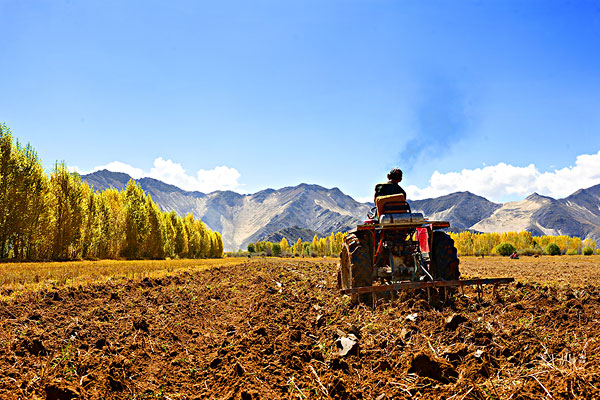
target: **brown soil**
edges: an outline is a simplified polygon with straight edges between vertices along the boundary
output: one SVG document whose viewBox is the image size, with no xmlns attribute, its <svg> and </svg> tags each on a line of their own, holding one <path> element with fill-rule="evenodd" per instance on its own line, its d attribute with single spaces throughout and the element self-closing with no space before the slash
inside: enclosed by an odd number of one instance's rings
<svg viewBox="0 0 600 400">
<path fill-rule="evenodd" d="M 500 276 L 510 276 L 522 282 L 541 283 L 557 286 L 584 286 L 590 284 L 600 285 L 600 256 L 544 256 L 536 257 L 526 256 L 515 260 L 508 257 L 497 257 L 461 257 L 461 264 L 460 268 L 463 276 L 493 277 Z"/>
<path fill-rule="evenodd" d="M 600 285 L 597 280 L 579 288 L 517 283 L 501 289 L 497 299 L 487 290 L 480 304 L 473 289 L 456 295 L 445 305 L 423 293 L 409 292 L 391 301 L 383 301 L 374 309 L 363 305 L 354 307 L 335 290 L 335 261 L 261 260 L 168 277 L 39 292 L 0 306 L 0 398 L 85 399 L 157 398 L 174 399 L 212 398 L 237 399 L 314 398 L 357 399 L 428 398 L 481 399 L 494 398 L 600 398 Z M 472 260 L 464 263 L 463 273 L 470 269 Z M 500 271 L 490 270 L 492 276 L 500 276 Z"/>
</svg>

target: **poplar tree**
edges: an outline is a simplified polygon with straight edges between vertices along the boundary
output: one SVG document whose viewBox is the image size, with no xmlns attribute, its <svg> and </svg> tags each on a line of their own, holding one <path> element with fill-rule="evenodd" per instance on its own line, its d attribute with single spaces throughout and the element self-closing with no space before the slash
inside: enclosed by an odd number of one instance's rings
<svg viewBox="0 0 600 400">
<path fill-rule="evenodd" d="M 98 203 L 100 202 L 99 197 L 87 184 L 83 184 L 84 212 L 82 228 L 82 238 L 81 242 L 83 258 L 96 257 L 98 256 L 98 248 L 100 236 L 99 231 L 99 214 Z"/>
<path fill-rule="evenodd" d="M 15 258 L 19 260 L 28 259 L 39 254 L 41 250 L 43 238 L 42 227 L 47 217 L 46 196 L 48 188 L 48 180 L 37 154 L 29 144 L 22 149 L 18 142 L 13 153 L 15 159 L 14 166 L 14 195 L 11 208 L 13 213 L 11 220 L 12 230 L 11 241 Z"/>
<path fill-rule="evenodd" d="M 189 214 L 183 219 L 174 212 L 162 212 L 150 195 L 145 195 L 140 186 L 131 180 L 123 192 L 112 189 L 96 192 L 80 179 L 79 175 L 69 173 L 63 162 L 56 163 L 49 177 L 45 174 L 37 154 L 29 144 L 23 147 L 17 140 L 14 144 L 10 128 L 0 123 L 0 258 L 33 259 L 116 258 L 123 256 L 130 258 L 199 257 L 223 257 L 223 244 L 221 235 L 208 229 L 203 222 Z"/>
<path fill-rule="evenodd" d="M 332 231 L 328 239 L 328 254 L 331 255 L 337 255 L 337 253 L 335 247 L 335 235 Z"/>
<path fill-rule="evenodd" d="M 144 251 L 144 256 L 153 259 L 159 259 L 164 258 L 164 253 L 165 237 L 163 220 L 161 217 L 161 213 L 160 209 L 156 203 L 154 203 L 149 193 L 145 199 L 145 205 L 148 218 L 148 233 L 145 238 Z"/>
<path fill-rule="evenodd" d="M 81 229 L 83 217 L 83 187 L 79 175 L 69 173 L 64 163 L 56 163 L 50 178 L 50 212 L 51 226 L 54 227 L 50 237 L 52 241 L 52 259 L 70 259 L 78 257 L 81 234 Z"/>
<path fill-rule="evenodd" d="M 315 234 L 312 241 L 311 247 L 311 251 L 318 254 L 319 252 L 319 240 L 316 234 Z"/>
<path fill-rule="evenodd" d="M 282 252 L 284 253 L 288 253 L 289 251 L 289 244 L 286 238 L 284 237 L 283 237 L 280 242 L 280 247 Z"/>
<path fill-rule="evenodd" d="M 178 217 L 175 211 L 171 211 L 168 215 L 173 229 L 172 237 L 173 243 L 173 251 L 175 256 L 179 257 L 183 257 L 187 254 L 188 250 L 188 240 L 187 235 L 183 221 L 180 217 Z"/>
<path fill-rule="evenodd" d="M 12 171 L 13 157 L 13 145 L 11 131 L 5 124 L 0 124 L 0 258 L 7 258 L 9 250 L 8 238 L 9 238 L 11 226 L 10 223 L 11 216 L 10 191 L 13 186 L 14 180 L 14 175 Z"/>
<path fill-rule="evenodd" d="M 196 258 L 200 257 L 201 251 L 201 237 L 200 233 L 197 229 L 193 215 L 190 213 L 184 218 L 184 224 L 186 232 L 188 239 L 188 257 L 192 258 Z"/>
<path fill-rule="evenodd" d="M 277 257 L 280 256 L 281 252 L 281 248 L 280 243 L 273 243 L 271 247 L 272 252 L 273 256 Z"/>
<path fill-rule="evenodd" d="M 209 248 L 208 237 L 208 231 L 205 225 L 200 219 L 194 221 L 194 224 L 199 235 L 200 241 L 200 248 L 198 249 L 197 258 L 204 258 L 208 257 Z"/>
<path fill-rule="evenodd" d="M 302 255 L 303 249 L 302 241 L 299 237 L 295 245 L 294 246 L 294 253 L 300 255 Z"/>
<path fill-rule="evenodd" d="M 97 221 L 97 240 L 95 257 L 103 259 L 108 258 L 114 258 L 110 251 L 111 247 L 110 245 L 111 241 L 116 235 L 115 228 L 113 224 L 113 215 L 106 196 L 107 191 L 96 193 Z M 115 254 L 119 254 L 118 250 Z"/>
<path fill-rule="evenodd" d="M 124 197 L 124 193 L 120 192 L 113 188 L 109 188 L 101 192 L 102 201 L 107 210 L 103 216 L 104 220 L 102 222 L 103 228 L 103 232 L 107 232 L 107 258 L 118 258 L 122 253 L 126 239 L 125 218 Z"/>
<path fill-rule="evenodd" d="M 165 233 L 164 252 L 165 256 L 170 258 L 174 258 L 176 254 L 175 251 L 175 239 L 176 235 L 175 231 L 175 227 L 173 224 L 176 219 L 176 215 L 174 211 L 166 212 L 162 214 Z"/>
<path fill-rule="evenodd" d="M 335 236 L 335 250 L 334 254 L 339 255 L 341 252 L 344 240 L 345 234 L 341 232 L 337 232 Z"/>
<path fill-rule="evenodd" d="M 140 258 L 146 238 L 149 233 L 149 226 L 148 211 L 146 207 L 145 195 L 140 186 L 131 178 L 126 187 L 124 197 L 125 221 L 125 234 L 126 232 L 125 245 L 123 251 L 124 256 L 131 259 Z"/>
<path fill-rule="evenodd" d="M 328 255 L 327 252 L 327 240 L 324 238 L 320 238 L 319 241 L 318 250 L 319 256 L 324 256 Z"/>
<path fill-rule="evenodd" d="M 222 237 L 220 233 L 215 231 L 216 248 L 215 257 L 219 258 L 223 257 L 224 246 L 223 244 Z"/>
</svg>

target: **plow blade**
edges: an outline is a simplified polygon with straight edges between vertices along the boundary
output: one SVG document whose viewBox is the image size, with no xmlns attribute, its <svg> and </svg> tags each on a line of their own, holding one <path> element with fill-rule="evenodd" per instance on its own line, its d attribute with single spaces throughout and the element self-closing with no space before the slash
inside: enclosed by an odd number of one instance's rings
<svg viewBox="0 0 600 400">
<path fill-rule="evenodd" d="M 387 285 L 381 285 L 343 289 L 340 290 L 341 294 L 362 294 L 403 290 L 411 290 L 423 288 L 440 287 L 445 287 L 480 286 L 492 284 L 496 286 L 500 284 L 506 284 L 514 282 L 514 278 L 491 278 L 487 279 L 452 280 L 448 281 L 428 281 L 422 282 L 408 281 Z"/>
</svg>

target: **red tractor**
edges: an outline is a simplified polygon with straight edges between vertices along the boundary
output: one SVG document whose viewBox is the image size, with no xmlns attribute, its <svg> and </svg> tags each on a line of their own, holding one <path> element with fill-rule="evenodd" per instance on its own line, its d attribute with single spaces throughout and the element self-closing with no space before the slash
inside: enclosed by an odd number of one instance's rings
<svg viewBox="0 0 600 400">
<path fill-rule="evenodd" d="M 369 215 L 369 219 L 346 235 L 340 256 L 341 260 L 338 275 L 338 287 L 342 293 L 351 294 L 353 302 L 368 301 L 371 292 L 396 290 L 401 286 L 411 288 L 430 286 L 453 286 L 450 281 L 457 282 L 460 276 L 457 252 L 453 241 L 449 235 L 439 230 L 450 226 L 449 222 L 441 221 L 429 221 L 420 213 L 413 213 L 403 194 L 377 197 L 376 205 Z M 419 282 L 430 282 L 429 285 L 420 285 Z M 373 287 L 376 282 L 383 286 Z"/>
</svg>

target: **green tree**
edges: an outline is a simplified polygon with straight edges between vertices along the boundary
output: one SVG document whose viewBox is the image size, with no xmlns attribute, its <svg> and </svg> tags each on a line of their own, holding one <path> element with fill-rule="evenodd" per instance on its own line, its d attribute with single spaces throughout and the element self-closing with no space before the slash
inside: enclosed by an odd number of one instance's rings
<svg viewBox="0 0 600 400">
<path fill-rule="evenodd" d="M 494 250 L 498 254 L 502 256 L 508 256 L 516 251 L 515 247 L 511 243 L 503 242 L 496 246 Z"/>
<path fill-rule="evenodd" d="M 271 249 L 273 256 L 277 257 L 280 256 L 281 252 L 281 245 L 278 243 L 274 243 L 271 245 Z"/>
<path fill-rule="evenodd" d="M 254 243 L 250 242 L 247 247 L 248 252 L 253 253 L 255 252 L 255 247 Z"/>
<path fill-rule="evenodd" d="M 560 255 L 561 253 L 560 247 L 555 243 L 551 243 L 549 244 L 548 244 L 545 250 L 546 254 L 551 255 Z"/>
<path fill-rule="evenodd" d="M 585 247 L 589 247 L 592 249 L 593 253 L 596 248 L 596 242 L 589 238 L 588 238 L 584 240 L 583 244 Z"/>
<path fill-rule="evenodd" d="M 258 253 L 265 251 L 266 245 L 265 241 L 255 242 L 255 251 Z"/>
</svg>

